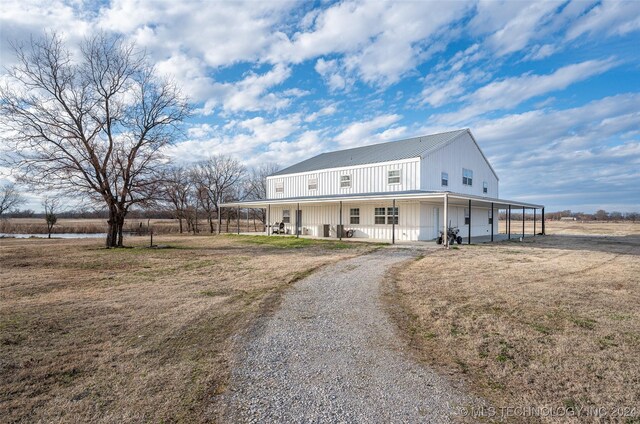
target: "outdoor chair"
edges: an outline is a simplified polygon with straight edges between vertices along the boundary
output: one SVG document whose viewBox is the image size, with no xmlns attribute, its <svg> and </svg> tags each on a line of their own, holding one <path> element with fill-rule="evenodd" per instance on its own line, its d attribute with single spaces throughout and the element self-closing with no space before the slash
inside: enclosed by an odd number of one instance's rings
<svg viewBox="0 0 640 424">
<path fill-rule="evenodd" d="M 280 222 L 279 224 L 277 221 L 273 227 L 273 229 L 272 233 L 275 234 L 284 234 L 285 232 L 285 226 L 284 222 Z"/>
</svg>

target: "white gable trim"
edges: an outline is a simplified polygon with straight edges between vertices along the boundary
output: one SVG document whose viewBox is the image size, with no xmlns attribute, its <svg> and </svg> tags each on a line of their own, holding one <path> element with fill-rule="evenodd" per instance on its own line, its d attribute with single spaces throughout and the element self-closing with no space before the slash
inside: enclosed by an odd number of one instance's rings
<svg viewBox="0 0 640 424">
<path fill-rule="evenodd" d="M 499 181 L 499 177 L 477 142 L 471 131 L 467 127 L 466 133 L 462 133 L 444 142 L 440 145 L 434 149 L 426 153 L 422 158 L 423 159 L 430 154 L 439 150 L 452 143 L 463 135 L 468 134 L 478 150 L 483 158 L 498 181 Z"/>
</svg>

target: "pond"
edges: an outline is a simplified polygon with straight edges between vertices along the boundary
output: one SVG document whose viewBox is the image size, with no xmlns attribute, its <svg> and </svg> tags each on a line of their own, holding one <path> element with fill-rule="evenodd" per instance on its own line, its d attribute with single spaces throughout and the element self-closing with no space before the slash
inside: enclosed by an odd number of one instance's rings
<svg viewBox="0 0 640 424">
<path fill-rule="evenodd" d="M 106 233 L 53 233 L 50 238 L 67 239 L 90 238 L 102 238 L 106 237 Z M 48 234 L 18 234 L 0 233 L 0 238 L 48 238 Z"/>
</svg>

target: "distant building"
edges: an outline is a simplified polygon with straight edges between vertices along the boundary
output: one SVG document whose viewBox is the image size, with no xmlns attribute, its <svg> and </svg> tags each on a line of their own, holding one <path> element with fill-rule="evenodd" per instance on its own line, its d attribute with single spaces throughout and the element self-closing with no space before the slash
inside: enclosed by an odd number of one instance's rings
<svg viewBox="0 0 640 424">
<path fill-rule="evenodd" d="M 562 217 L 561 216 L 560 221 L 577 221 L 577 218 L 573 217 Z"/>
<path fill-rule="evenodd" d="M 499 178 L 468 128 L 454 131 L 320 154 L 275 173 L 267 178 L 267 199 L 257 201 L 235 202 L 220 205 L 226 207 L 267 209 L 267 223 L 283 222 L 289 233 L 325 237 L 340 237 L 347 229 L 354 230 L 354 237 L 389 240 L 433 240 L 449 224 L 460 228 L 460 236 L 480 236 L 497 234 L 496 210 L 513 208 L 542 209 L 541 205 L 499 199 Z"/>
</svg>

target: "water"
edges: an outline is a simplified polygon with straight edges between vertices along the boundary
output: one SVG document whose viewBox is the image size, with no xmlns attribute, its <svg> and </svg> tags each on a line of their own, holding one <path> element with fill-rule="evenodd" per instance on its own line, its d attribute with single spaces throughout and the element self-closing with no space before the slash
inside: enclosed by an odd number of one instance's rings
<svg viewBox="0 0 640 424">
<path fill-rule="evenodd" d="M 55 233 L 50 236 L 53 238 L 71 239 L 88 238 L 105 238 L 107 234 L 105 233 Z M 48 238 L 48 234 L 18 234 L 0 233 L 0 238 L 6 237 L 11 238 Z"/>
</svg>

